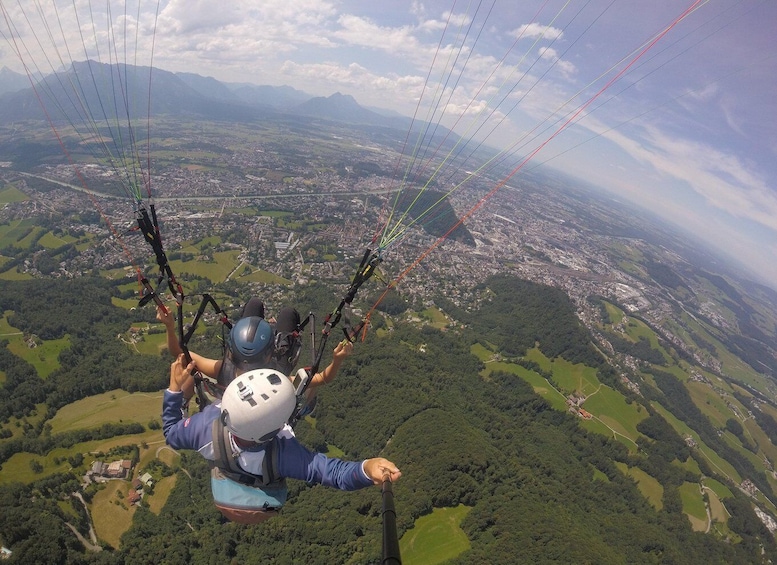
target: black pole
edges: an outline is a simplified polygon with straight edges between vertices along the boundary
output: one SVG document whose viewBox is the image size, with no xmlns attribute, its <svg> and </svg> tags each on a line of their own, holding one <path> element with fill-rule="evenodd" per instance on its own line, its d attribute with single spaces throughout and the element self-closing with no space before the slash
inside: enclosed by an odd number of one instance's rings
<svg viewBox="0 0 777 565">
<path fill-rule="evenodd" d="M 383 564 L 397 564 L 401 565 L 401 560 L 396 525 L 396 516 L 392 486 L 391 477 L 387 474 L 383 476 L 382 493 L 382 498 L 383 506 L 382 510 L 383 530 Z"/>
</svg>

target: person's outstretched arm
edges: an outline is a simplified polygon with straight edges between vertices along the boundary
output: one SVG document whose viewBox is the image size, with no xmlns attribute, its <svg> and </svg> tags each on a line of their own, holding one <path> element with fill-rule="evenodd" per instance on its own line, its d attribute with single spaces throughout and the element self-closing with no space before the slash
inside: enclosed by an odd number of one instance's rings
<svg viewBox="0 0 777 565">
<path fill-rule="evenodd" d="M 388 474 L 392 481 L 399 479 L 401 472 L 393 463 L 383 458 L 375 458 L 362 461 L 346 461 L 336 458 L 330 458 L 320 453 L 315 453 L 302 446 L 296 438 L 279 438 L 277 441 L 279 473 L 283 476 L 348 491 L 355 490 L 382 483 L 384 475 Z"/>
<path fill-rule="evenodd" d="M 166 326 L 167 346 L 168 350 L 174 358 L 184 353 L 178 340 L 174 316 L 169 310 L 164 311 L 161 307 L 157 309 L 157 319 Z M 216 379 L 221 368 L 223 360 L 204 357 L 196 353 L 189 351 L 192 360 L 195 364 L 198 371 L 211 378 Z M 187 398 L 191 396 L 189 392 L 192 388 L 191 384 L 182 388 L 187 392 Z"/>
<path fill-rule="evenodd" d="M 309 387 L 314 388 L 321 385 L 330 383 L 336 376 L 343 361 L 353 352 L 353 344 L 346 340 L 342 340 L 335 348 L 333 352 L 333 358 L 330 364 L 324 369 L 312 377 Z"/>
</svg>

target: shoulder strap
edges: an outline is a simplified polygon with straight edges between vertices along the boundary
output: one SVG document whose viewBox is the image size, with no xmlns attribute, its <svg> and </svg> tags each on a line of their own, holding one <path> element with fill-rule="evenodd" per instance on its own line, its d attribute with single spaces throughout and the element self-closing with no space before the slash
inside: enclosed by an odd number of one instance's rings
<svg viewBox="0 0 777 565">
<path fill-rule="evenodd" d="M 214 457 L 213 466 L 218 468 L 225 476 L 237 482 L 248 485 L 260 485 L 264 483 L 263 477 L 249 473 L 241 468 L 237 461 L 238 454 L 233 452 L 228 430 L 219 417 L 214 420 L 212 430 L 212 434 Z"/>
<path fill-rule="evenodd" d="M 279 440 L 276 436 L 265 446 L 265 456 L 262 463 L 262 481 L 265 486 L 272 485 L 279 483 L 284 479 L 279 474 L 278 456 L 279 450 L 277 445 Z"/>
<path fill-rule="evenodd" d="M 262 464 L 262 476 L 255 475 L 246 471 L 240 467 L 237 461 L 238 454 L 233 452 L 228 430 L 219 417 L 213 421 L 212 433 L 214 457 L 212 465 L 220 470 L 223 475 L 235 481 L 252 486 L 278 486 L 283 483 L 284 479 L 280 474 L 278 461 L 279 453 L 277 437 L 268 442 L 264 448 L 265 454 Z"/>
</svg>

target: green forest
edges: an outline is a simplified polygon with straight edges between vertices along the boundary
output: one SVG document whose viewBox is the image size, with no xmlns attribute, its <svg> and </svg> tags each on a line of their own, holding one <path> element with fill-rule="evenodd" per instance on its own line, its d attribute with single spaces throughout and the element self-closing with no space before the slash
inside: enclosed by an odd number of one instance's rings
<svg viewBox="0 0 777 565">
<path fill-rule="evenodd" d="M 696 408 L 679 379 L 654 367 L 640 397 L 621 387 L 614 371 L 575 315 L 573 304 L 561 290 L 508 277 L 494 277 L 482 284 L 489 297 L 477 312 L 465 312 L 440 297 L 438 307 L 462 324 L 445 331 L 396 318 L 358 344 L 335 381 L 323 389 L 313 419 L 301 421 L 296 430 L 303 443 L 317 450 L 336 448 L 350 460 L 382 455 L 397 463 L 404 475 L 394 487 L 400 537 L 436 508 L 468 507 L 461 526 L 470 544 L 451 563 L 765 563 L 777 560 L 777 547 L 745 494 L 732 486 L 725 502 L 729 514 L 727 539 L 693 530 L 682 506 L 681 486 L 708 478 L 728 482 L 676 430 L 654 406 L 659 405 L 681 418 L 771 498 L 770 484 L 748 459 L 720 438 L 707 416 Z M 82 461 L 73 461 L 74 471 L 37 479 L 32 468 L 29 481 L 0 485 L 0 542 L 14 550 L 9 563 L 93 564 L 106 563 L 379 563 L 381 559 L 381 499 L 378 487 L 349 493 L 290 481 L 290 499 L 280 516 L 255 527 L 226 523 L 211 502 L 207 463 L 196 453 L 184 453 L 164 472 L 178 477 L 165 505 L 157 512 L 141 505 L 117 548 L 104 543 L 100 552 L 87 551 L 65 522 L 87 535 L 88 519 L 69 494 L 78 488 Z M 11 326 L 49 340 L 70 336 L 70 347 L 60 354 L 60 367 L 43 380 L 25 361 L 0 346 L 0 361 L 5 377 L 0 396 L 0 418 L 6 431 L 12 419 L 36 423 L 0 441 L 0 466 L 16 453 L 27 452 L 42 456 L 57 448 L 95 438 L 141 434 L 148 426 L 123 424 L 53 434 L 47 423 L 61 408 L 74 401 L 111 390 L 158 391 L 166 386 L 169 359 L 136 354 L 115 337 L 136 321 L 153 321 L 153 307 L 128 312 L 110 303 L 120 291 L 111 283 L 96 278 L 71 281 L 0 281 L 0 304 Z M 521 360 L 528 349 L 537 347 L 545 357 L 585 365 L 642 411 L 637 448 L 585 428 L 577 416 L 554 408 L 525 379 L 501 370 L 485 372 L 484 362 L 471 353 L 476 345 Z M 658 510 L 620 467 L 639 469 L 660 482 L 662 502 Z M 543 379 L 548 371 L 525 359 L 521 368 L 533 378 Z M 301 293 L 300 302 L 315 303 L 322 297 Z"/>
</svg>

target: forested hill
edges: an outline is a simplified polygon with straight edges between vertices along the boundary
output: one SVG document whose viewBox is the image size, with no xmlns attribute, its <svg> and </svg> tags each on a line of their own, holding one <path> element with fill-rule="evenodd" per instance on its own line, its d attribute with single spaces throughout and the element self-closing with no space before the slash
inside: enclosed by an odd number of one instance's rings
<svg viewBox="0 0 777 565">
<path fill-rule="evenodd" d="M 412 221 L 421 225 L 426 232 L 435 237 L 445 237 L 449 239 L 458 241 L 471 247 L 475 246 L 475 239 L 463 223 L 457 225 L 459 219 L 446 194 L 438 190 L 405 188 L 401 192 L 394 212 L 398 217 L 407 214 Z M 408 219 L 406 223 L 411 223 Z"/>
<path fill-rule="evenodd" d="M 477 312 L 456 311 L 467 323 L 446 331 L 395 318 L 370 332 L 333 383 L 322 390 L 313 428 L 308 421 L 297 427 L 303 441 L 314 448 L 337 447 L 350 459 L 380 454 L 396 462 L 404 474 L 394 488 L 400 535 L 412 527 L 415 519 L 437 508 L 465 505 L 470 509 L 462 524 L 470 545 L 452 563 L 757 563 L 777 559 L 774 540 L 754 515 L 748 499 L 735 488 L 727 504 L 731 537 L 727 543 L 711 535 L 693 531 L 682 506 L 678 485 L 715 475 L 700 453 L 692 451 L 660 415 L 645 402 L 640 451 L 630 451 L 623 443 L 584 429 L 580 419 L 554 407 L 514 372 L 493 370 L 472 354 L 473 348 L 496 347 L 496 339 L 509 327 L 547 358 L 560 353 L 588 360 L 603 376 L 605 359 L 591 348 L 591 337 L 577 322 L 571 303 L 552 288 L 499 277 L 485 283 L 491 296 Z M 46 554 L 48 563 L 380 563 L 380 491 L 376 488 L 348 493 L 291 482 L 291 499 L 279 517 L 255 527 L 225 524 L 211 503 L 207 464 L 194 452 L 180 458 L 181 471 L 166 504 L 158 514 L 141 507 L 118 547 L 94 554 L 82 552 L 64 523 L 64 510 L 54 502 L 69 477 L 0 488 L 0 531 L 13 546 L 19 562 Z M 622 468 L 639 468 L 662 481 L 663 503 L 656 509 Z M 111 289 L 96 282 L 89 295 L 104 312 L 106 324 L 92 318 L 94 332 L 108 332 L 120 316 L 109 307 Z M 46 302 L 52 316 L 66 303 L 53 299 Z M 51 283 L 56 294 L 74 290 L 65 283 Z M 671 393 L 658 378 L 655 398 Z M 522 374 L 540 378 L 541 370 L 521 367 Z M 90 355 L 99 355 L 105 344 L 95 339 Z M 19 292 L 19 285 L 7 284 L 2 294 Z M 523 341 L 513 341 L 509 347 L 516 350 Z"/>
<path fill-rule="evenodd" d="M 41 379 L 29 364 L 9 353 L 5 347 L 0 349 L 7 378 L 0 396 L 0 419 L 4 420 L 13 415 L 20 417 L 30 414 L 37 403 L 44 402 L 53 410 L 87 396 L 118 388 L 130 391 L 145 390 L 158 390 L 167 383 L 156 359 L 134 354 L 115 336 L 126 331 L 133 321 L 154 319 L 152 310 L 132 312 L 114 306 L 111 302 L 111 295 L 119 295 L 115 285 L 101 279 L 82 278 L 68 281 L 52 280 L 8 281 L 0 280 L 0 312 L 11 312 L 8 323 L 33 339 L 50 340 L 67 340 L 68 346 L 59 356 L 59 368 L 45 379 Z"/>
</svg>

